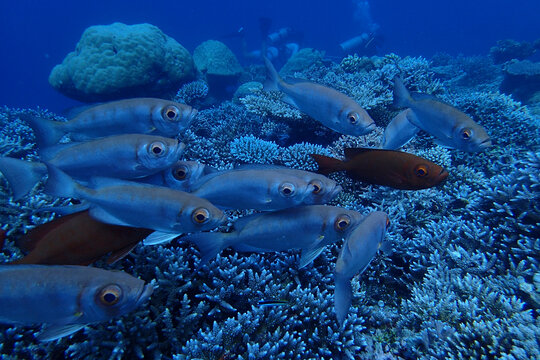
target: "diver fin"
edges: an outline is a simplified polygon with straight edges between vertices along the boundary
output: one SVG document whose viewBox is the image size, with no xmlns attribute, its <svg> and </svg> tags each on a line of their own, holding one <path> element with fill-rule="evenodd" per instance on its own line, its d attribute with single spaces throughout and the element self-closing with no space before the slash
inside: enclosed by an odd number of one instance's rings
<svg viewBox="0 0 540 360">
<path fill-rule="evenodd" d="M 148 245 L 155 245 L 169 242 L 182 235 L 183 234 L 173 233 L 169 233 L 158 231 L 154 231 L 149 235 L 142 241 L 143 245 L 147 246 Z"/>
<path fill-rule="evenodd" d="M 65 134 L 62 128 L 63 123 L 38 117 L 33 115 L 27 114 L 23 114 L 19 116 L 23 120 L 31 127 L 34 133 L 38 147 L 41 147 L 51 145 L 57 143 Z"/>
<path fill-rule="evenodd" d="M 45 342 L 53 341 L 72 334 L 78 331 L 83 328 L 86 324 L 70 324 L 68 325 L 60 325 L 44 326 L 41 332 L 36 337 L 38 341 Z"/>
<path fill-rule="evenodd" d="M 130 253 L 138 244 L 138 242 L 134 242 L 133 244 L 130 244 L 121 249 L 118 250 L 110 254 L 106 262 L 108 265 L 113 264 L 118 261 L 122 259 Z"/>
<path fill-rule="evenodd" d="M 393 80 L 394 84 L 393 95 L 393 106 L 397 108 L 401 108 L 410 107 L 410 103 L 414 101 L 410 95 L 409 91 L 406 88 L 402 80 L 399 76 L 395 76 Z"/>
<path fill-rule="evenodd" d="M 299 269 L 304 267 L 310 263 L 318 257 L 324 249 L 324 246 L 322 246 L 318 244 L 318 245 L 319 246 L 308 249 L 302 250 L 300 259 L 299 264 Z"/>
<path fill-rule="evenodd" d="M 46 166 L 44 164 L 37 162 L 32 162 L 14 158 L 4 157 L 0 157 L 0 171 L 7 180 L 12 190 L 14 199 L 18 200 L 30 192 L 33 188 L 47 172 Z"/>
<path fill-rule="evenodd" d="M 334 172 L 346 170 L 345 162 L 341 161 L 341 160 L 326 156 L 317 154 L 309 154 L 318 164 L 318 168 L 317 172 L 322 174 L 327 175 Z"/>
<path fill-rule="evenodd" d="M 351 280 L 346 278 L 339 277 L 335 274 L 335 283 L 334 300 L 336 316 L 339 324 L 342 325 L 347 316 L 352 300 L 352 291 Z"/>
</svg>

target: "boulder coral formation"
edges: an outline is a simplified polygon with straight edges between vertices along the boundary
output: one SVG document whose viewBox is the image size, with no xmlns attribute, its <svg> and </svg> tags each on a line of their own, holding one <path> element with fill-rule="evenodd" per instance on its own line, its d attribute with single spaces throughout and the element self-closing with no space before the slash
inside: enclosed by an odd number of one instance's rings
<svg viewBox="0 0 540 360">
<path fill-rule="evenodd" d="M 127 25 L 122 23 L 92 26 L 85 30 L 74 51 L 69 53 L 61 63 L 53 68 L 49 77 L 49 82 L 56 90 L 69 97 L 85 102 L 107 101 L 130 97 L 163 97 L 176 91 L 180 85 L 194 78 L 194 65 L 190 53 L 175 40 L 165 34 L 158 27 L 148 24 Z"/>
</svg>

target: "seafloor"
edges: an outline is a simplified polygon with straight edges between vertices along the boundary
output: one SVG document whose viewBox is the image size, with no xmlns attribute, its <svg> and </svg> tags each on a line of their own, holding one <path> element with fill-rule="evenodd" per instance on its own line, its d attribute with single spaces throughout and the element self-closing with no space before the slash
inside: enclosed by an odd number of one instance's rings
<svg viewBox="0 0 540 360">
<path fill-rule="evenodd" d="M 451 175 L 442 186 L 418 191 L 404 191 L 354 182 L 340 174 L 333 176 L 345 189 L 332 204 L 366 213 L 373 210 L 387 211 L 392 222 L 387 236 L 393 247 L 392 255 L 378 255 L 363 274 L 353 279 L 353 305 L 343 328 L 338 327 L 333 308 L 333 269 L 340 244 L 329 247 L 311 265 L 298 270 L 298 253 L 245 254 L 227 250 L 204 267 L 196 268 L 200 258 L 196 248 L 179 240 L 164 246 L 145 247 L 140 244 L 131 255 L 109 268 L 120 269 L 152 283 L 157 287 L 149 302 L 127 316 L 105 323 L 92 325 L 70 337 L 51 343 L 38 343 L 33 337 L 41 328 L 1 325 L 0 354 L 5 359 L 53 358 L 110 359 L 156 358 L 177 359 L 540 359 L 540 268 L 540 184 L 539 120 L 528 108 L 499 91 L 502 69 L 483 57 L 454 57 L 439 55 L 429 60 L 391 55 L 376 59 L 348 57 L 340 63 L 318 61 L 292 75 L 328 84 L 350 95 L 367 109 L 379 127 L 365 137 L 338 136 L 280 101 L 277 94 L 256 92 L 234 101 L 227 101 L 202 110 L 183 138 L 187 145 L 184 157 L 225 169 L 239 163 L 271 163 L 306 169 L 316 168 L 308 154 L 315 152 L 341 157 L 343 146 L 378 147 L 383 128 L 397 112 L 392 106 L 391 78 L 399 72 L 411 90 L 431 93 L 462 110 L 486 128 L 495 145 L 484 152 L 472 154 L 436 146 L 428 135 L 420 135 L 403 149 L 444 165 Z M 4 178 L 0 178 L 1 194 L 1 224 L 9 236 L 0 256 L 6 262 L 22 255 L 13 242 L 23 231 L 49 219 L 32 211 L 59 201 L 43 195 L 39 184 L 28 197 L 14 203 Z M 0 108 L 0 155 L 36 160 L 35 143 L 30 129 L 18 117 L 22 112 L 35 111 L 49 118 L 61 118 L 45 110 L 14 109 Z M 206 84 L 199 82 L 184 87 L 177 96 L 196 106 L 205 103 Z M 286 299 L 289 306 L 262 308 L 256 305 L 262 299 Z M 262 66 L 247 68 L 252 79 L 262 81 Z M 231 211 L 231 219 L 243 214 Z"/>
</svg>

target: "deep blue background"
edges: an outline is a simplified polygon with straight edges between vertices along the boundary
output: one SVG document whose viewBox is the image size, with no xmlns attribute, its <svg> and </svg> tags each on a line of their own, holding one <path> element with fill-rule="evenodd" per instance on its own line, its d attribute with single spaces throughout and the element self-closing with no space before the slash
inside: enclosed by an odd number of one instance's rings
<svg viewBox="0 0 540 360">
<path fill-rule="evenodd" d="M 355 2 L 350 0 L 329 0 L 296 1 L 270 0 L 263 2 L 240 0 L 223 1 L 219 0 L 173 1 L 101 0 L 85 1 L 1 0 L 0 5 L 0 70 L 0 105 L 23 107 L 41 107 L 59 111 L 76 103 L 53 91 L 48 84 L 48 76 L 53 66 L 61 62 L 67 53 L 73 50 L 82 33 L 88 26 L 118 21 L 130 24 L 146 22 L 153 24 L 185 46 L 191 52 L 202 41 L 224 35 L 244 26 L 246 30 L 248 43 L 257 48 L 259 42 L 258 17 L 267 16 L 274 20 L 273 27 L 290 26 L 305 33 L 304 46 L 330 50 L 338 43 L 358 34 L 363 25 L 354 17 Z M 400 55 L 430 56 L 437 52 L 471 55 L 487 53 L 497 40 L 508 38 L 531 41 L 540 37 L 538 18 L 540 11 L 540 0 L 519 0 L 417 1 L 371 0 L 371 16 L 379 25 L 385 40 L 381 53 L 393 52 Z M 227 41 L 235 51 L 239 48 L 234 40 Z"/>
</svg>

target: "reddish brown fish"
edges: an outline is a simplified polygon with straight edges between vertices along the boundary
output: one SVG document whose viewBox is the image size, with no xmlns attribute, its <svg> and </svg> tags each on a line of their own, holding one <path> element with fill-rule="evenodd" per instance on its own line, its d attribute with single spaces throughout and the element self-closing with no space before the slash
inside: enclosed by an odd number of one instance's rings
<svg viewBox="0 0 540 360">
<path fill-rule="evenodd" d="M 153 231 L 151 230 L 106 224 L 95 220 L 89 216 L 88 211 L 84 211 L 59 218 L 39 226 L 31 230 L 18 241 L 18 246 L 28 253 L 25 257 L 15 261 L 11 264 L 38 264 L 61 265 L 88 265 L 109 254 L 107 262 L 112 263 L 120 259 L 126 255 L 141 241 Z"/>
<path fill-rule="evenodd" d="M 325 174 L 340 171 L 345 171 L 349 177 L 368 183 L 382 185 L 404 190 L 415 190 L 429 188 L 437 185 L 447 178 L 448 172 L 440 166 L 430 161 L 412 154 L 398 151 L 363 148 L 346 148 L 344 150 L 346 161 L 342 161 L 337 159 L 325 156 L 313 154 L 311 155 L 319 165 L 319 172 Z"/>
</svg>

